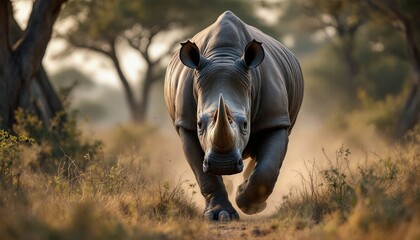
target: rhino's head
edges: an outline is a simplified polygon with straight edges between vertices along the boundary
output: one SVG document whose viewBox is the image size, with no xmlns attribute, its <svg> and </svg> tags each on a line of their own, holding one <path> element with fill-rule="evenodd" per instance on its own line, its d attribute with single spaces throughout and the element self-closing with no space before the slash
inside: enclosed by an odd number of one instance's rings
<svg viewBox="0 0 420 240">
<path fill-rule="evenodd" d="M 194 92 L 197 103 L 197 129 L 198 137 L 205 155 L 203 163 L 203 171 L 217 175 L 228 175 L 241 172 L 243 168 L 242 153 L 248 142 L 251 130 L 251 101 L 252 86 L 250 70 L 260 65 L 264 58 L 264 51 L 260 43 L 254 40 L 247 44 L 243 52 L 242 57 L 235 59 L 230 56 L 235 54 L 229 54 L 229 49 L 225 49 L 221 52 L 212 53 L 208 59 L 201 54 L 196 44 L 189 42 L 183 43 L 180 52 L 180 58 L 183 64 L 194 69 Z"/>
</svg>

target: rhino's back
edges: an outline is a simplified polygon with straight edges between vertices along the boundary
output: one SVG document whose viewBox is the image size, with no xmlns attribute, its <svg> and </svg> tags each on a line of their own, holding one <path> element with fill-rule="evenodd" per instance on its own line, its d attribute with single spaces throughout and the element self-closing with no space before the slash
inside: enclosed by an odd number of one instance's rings
<svg viewBox="0 0 420 240">
<path fill-rule="evenodd" d="M 251 70 L 252 82 L 252 128 L 253 132 L 275 127 L 292 127 L 294 123 L 301 104 L 303 92 L 303 80 L 299 64 L 293 54 L 277 41 L 257 29 L 246 24 L 229 11 L 222 14 L 215 23 L 194 36 L 191 41 L 196 43 L 202 55 L 217 61 L 234 61 L 242 56 L 245 45 L 254 39 L 263 43 L 263 47 L 265 51 L 265 59 L 259 67 Z M 165 79 L 165 100 L 170 115 L 176 126 L 196 131 L 196 112 L 197 108 L 193 85 L 193 70 L 183 65 L 180 60 L 177 52 L 172 58 L 168 66 Z"/>
<path fill-rule="evenodd" d="M 284 127 L 288 126 L 290 131 L 295 123 L 300 107 L 302 103 L 304 82 L 300 65 L 298 61 L 292 52 L 276 40 L 253 27 L 249 26 L 253 38 L 257 39 L 262 39 L 264 49 L 266 54 L 263 63 L 251 73 L 255 76 L 255 81 L 260 83 L 253 85 L 259 88 L 258 93 L 260 97 L 253 106 L 255 122 L 260 123 L 254 130 L 276 127 Z"/>
</svg>

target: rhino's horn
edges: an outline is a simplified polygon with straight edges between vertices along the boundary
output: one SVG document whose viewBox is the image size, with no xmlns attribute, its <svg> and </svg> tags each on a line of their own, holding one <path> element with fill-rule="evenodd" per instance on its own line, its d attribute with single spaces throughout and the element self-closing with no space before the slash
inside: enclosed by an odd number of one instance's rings
<svg viewBox="0 0 420 240">
<path fill-rule="evenodd" d="M 225 105 L 224 100 L 222 94 L 220 94 L 217 112 L 216 111 L 215 125 L 212 138 L 212 143 L 215 151 L 223 152 L 231 150 L 235 143 L 235 136 L 232 128 L 230 125 L 229 114 L 229 110 L 227 105 Z"/>
</svg>

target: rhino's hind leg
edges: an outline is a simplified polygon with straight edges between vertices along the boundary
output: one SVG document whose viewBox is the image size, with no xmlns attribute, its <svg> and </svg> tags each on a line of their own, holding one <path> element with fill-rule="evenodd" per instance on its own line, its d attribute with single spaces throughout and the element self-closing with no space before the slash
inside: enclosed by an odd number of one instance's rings
<svg viewBox="0 0 420 240">
<path fill-rule="evenodd" d="M 258 213 L 264 210 L 266 206 L 266 200 L 272 192 L 278 177 L 281 166 L 287 149 L 288 139 L 288 129 L 280 129 L 274 131 L 266 132 L 257 138 L 258 146 L 255 150 L 254 156 L 257 163 L 249 178 L 247 179 L 239 186 L 237 191 L 236 202 L 239 208 L 246 214 L 253 214 Z"/>
<path fill-rule="evenodd" d="M 206 206 L 203 213 L 204 218 L 213 221 L 227 221 L 239 219 L 239 215 L 230 202 L 221 176 L 212 175 L 203 172 L 202 165 L 203 165 L 204 153 L 197 138 L 197 132 L 186 130 L 180 127 L 179 134 L 183 145 L 183 149 L 188 162 L 193 171 L 200 188 L 200 190 L 206 201 Z"/>
</svg>

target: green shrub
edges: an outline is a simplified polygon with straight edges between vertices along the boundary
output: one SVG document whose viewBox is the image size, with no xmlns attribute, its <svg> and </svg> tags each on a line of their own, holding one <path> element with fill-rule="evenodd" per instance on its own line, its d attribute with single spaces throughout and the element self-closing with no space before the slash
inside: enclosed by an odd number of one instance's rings
<svg viewBox="0 0 420 240">
<path fill-rule="evenodd" d="M 355 194 L 354 188 L 350 183 L 348 178 L 352 173 L 349 167 L 349 157 L 351 153 L 350 149 L 342 147 L 336 152 L 336 157 L 334 162 L 327 157 L 328 162 L 329 166 L 327 169 L 321 171 L 322 176 L 324 181 L 327 186 L 326 192 L 330 201 L 331 211 L 338 211 L 341 220 L 345 220 L 350 212 L 350 211 L 355 204 L 356 199 Z"/>
<path fill-rule="evenodd" d="M 12 135 L 5 131 L 0 129 L 0 185 L 3 187 L 13 186 L 18 187 L 20 183 L 21 167 L 21 153 L 23 144 L 33 144 L 35 143 L 34 139 L 24 136 L 19 136 L 19 137 Z"/>
<path fill-rule="evenodd" d="M 15 118 L 16 122 L 13 128 L 14 132 L 20 135 L 30 136 L 35 140 L 38 145 L 38 155 L 31 165 L 35 169 L 39 169 L 48 174 L 56 174 L 62 170 L 62 174 L 67 175 L 71 178 L 77 178 L 75 174 L 80 171 L 72 171 L 76 165 L 79 170 L 85 171 L 90 161 L 96 161 L 100 156 L 102 145 L 100 141 L 87 142 L 83 139 L 81 130 L 77 126 L 76 118 L 68 113 L 64 118 L 64 113 L 57 114 L 48 124 L 44 124 L 39 118 L 26 112 L 22 109 L 18 109 L 15 113 Z M 89 159 L 85 157 L 88 153 Z"/>
</svg>

